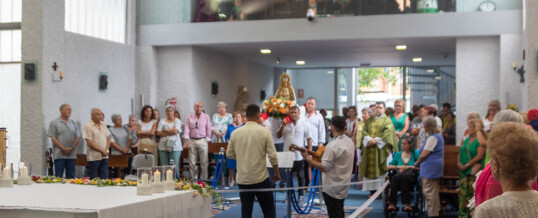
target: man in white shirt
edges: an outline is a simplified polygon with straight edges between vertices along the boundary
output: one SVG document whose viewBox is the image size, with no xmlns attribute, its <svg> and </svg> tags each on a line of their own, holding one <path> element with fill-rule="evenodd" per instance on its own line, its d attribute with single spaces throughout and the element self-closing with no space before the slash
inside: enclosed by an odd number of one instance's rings
<svg viewBox="0 0 538 218">
<path fill-rule="evenodd" d="M 284 137 L 284 150 L 288 151 L 291 144 L 294 144 L 300 147 L 304 148 L 304 142 L 307 141 L 308 149 L 311 150 L 312 148 L 312 141 L 308 124 L 305 120 L 299 118 L 299 107 L 295 106 L 290 107 L 290 123 L 283 122 L 280 128 L 277 133 L 277 137 Z M 296 172 L 298 179 L 298 185 L 304 187 L 305 183 L 304 164 L 303 159 L 299 151 L 294 151 L 296 152 L 292 170 L 292 172 Z M 301 201 L 304 194 L 304 190 L 300 189 L 299 192 L 299 201 Z"/>
<path fill-rule="evenodd" d="M 309 125 L 310 133 L 312 137 L 312 150 L 317 152 L 318 147 L 323 145 L 326 141 L 325 130 L 325 123 L 324 118 L 316 109 L 317 103 L 315 97 L 308 97 L 306 104 L 306 113 L 305 117 L 307 122 Z M 310 185 L 311 168 L 308 163 L 304 163 L 305 183 Z"/>
<path fill-rule="evenodd" d="M 282 137 L 277 137 L 277 132 L 279 128 L 282 124 L 282 120 L 280 119 L 276 119 L 272 117 L 268 117 L 263 123 L 263 126 L 269 130 L 272 136 L 273 141 L 277 152 L 282 152 L 284 147 L 284 138 Z M 280 188 L 285 186 L 285 180 L 281 180 L 279 184 Z M 272 169 L 269 169 L 270 178 L 271 182 L 273 177 L 273 173 Z M 280 173 L 280 175 L 284 175 L 285 174 L 284 169 L 279 169 Z"/>
<path fill-rule="evenodd" d="M 312 159 L 312 157 L 305 152 L 301 153 L 304 158 L 304 160 L 316 168 L 323 172 L 322 177 L 322 184 L 326 185 L 345 184 L 351 180 L 351 174 L 353 167 L 354 150 L 355 148 L 353 141 L 346 135 L 344 133 L 346 123 L 344 118 L 340 116 L 336 116 L 331 119 L 331 130 L 334 140 L 328 144 L 320 162 Z M 322 190 L 325 203 L 327 207 L 328 214 L 330 218 L 345 218 L 344 207 L 344 201 L 348 194 L 349 185 L 344 185 L 342 186 L 335 186 L 324 188 Z"/>
</svg>

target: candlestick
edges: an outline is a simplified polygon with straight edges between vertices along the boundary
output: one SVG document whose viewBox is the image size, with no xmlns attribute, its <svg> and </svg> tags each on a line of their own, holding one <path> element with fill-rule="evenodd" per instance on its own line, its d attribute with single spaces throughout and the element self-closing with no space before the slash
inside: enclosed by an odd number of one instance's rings
<svg viewBox="0 0 538 218">
<path fill-rule="evenodd" d="M 143 173 L 145 174 L 142 174 L 142 185 L 148 185 L 149 183 L 149 177 L 147 173 Z"/>
<path fill-rule="evenodd" d="M 160 183 L 161 181 L 161 173 L 157 170 L 154 174 L 154 183 Z"/>
<path fill-rule="evenodd" d="M 28 176 L 28 168 L 25 166 L 23 166 L 22 169 L 22 176 Z"/>
<path fill-rule="evenodd" d="M 8 167 L 4 167 L 3 169 L 2 176 L 4 178 L 11 178 L 10 175 L 10 169 Z"/>
<path fill-rule="evenodd" d="M 513 67 L 514 69 L 517 68 L 517 62 L 514 61 L 513 63 Z"/>
<path fill-rule="evenodd" d="M 170 170 L 167 170 L 166 178 L 167 182 L 172 182 L 173 180 L 173 174 L 172 170 L 168 169 Z"/>
</svg>

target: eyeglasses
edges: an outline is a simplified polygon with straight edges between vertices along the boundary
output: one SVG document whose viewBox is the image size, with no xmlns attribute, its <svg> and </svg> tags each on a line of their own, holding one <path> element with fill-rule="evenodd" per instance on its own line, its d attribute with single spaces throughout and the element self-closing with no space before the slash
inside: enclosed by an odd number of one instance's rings
<svg viewBox="0 0 538 218">
<path fill-rule="evenodd" d="M 198 129 L 198 122 L 195 123 L 195 128 Z"/>
</svg>

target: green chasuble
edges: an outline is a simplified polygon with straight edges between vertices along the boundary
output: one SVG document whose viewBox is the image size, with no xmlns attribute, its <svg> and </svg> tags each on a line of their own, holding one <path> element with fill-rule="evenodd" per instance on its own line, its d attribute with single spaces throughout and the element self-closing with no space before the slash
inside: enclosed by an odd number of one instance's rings
<svg viewBox="0 0 538 218">
<path fill-rule="evenodd" d="M 390 118 L 387 117 L 383 114 L 380 118 L 372 117 L 365 122 L 362 133 L 362 138 L 359 143 L 359 146 L 362 150 L 361 155 L 362 159 L 360 169 L 360 175 L 363 177 L 373 179 L 385 174 L 387 171 L 387 158 L 392 147 L 392 151 L 397 152 L 398 150 L 394 126 Z M 378 137 L 388 144 L 381 149 L 376 145 L 372 147 L 367 147 L 367 145 L 362 142 L 366 136 L 370 136 L 372 138 Z"/>
</svg>

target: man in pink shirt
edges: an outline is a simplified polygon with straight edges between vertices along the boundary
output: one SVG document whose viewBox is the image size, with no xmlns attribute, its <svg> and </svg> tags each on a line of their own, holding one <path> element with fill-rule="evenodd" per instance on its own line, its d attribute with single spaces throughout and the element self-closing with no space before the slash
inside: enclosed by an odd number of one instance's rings
<svg viewBox="0 0 538 218">
<path fill-rule="evenodd" d="M 196 163 L 198 156 L 200 160 L 201 174 L 201 180 L 208 180 L 208 143 L 211 139 L 211 128 L 210 119 L 208 115 L 203 112 L 203 104 L 200 102 L 196 102 L 194 106 L 195 112 L 188 116 L 185 122 L 185 132 L 184 137 L 187 142 L 184 143 L 184 148 L 189 150 L 189 165 L 191 177 L 195 179 L 199 179 L 196 167 Z"/>
</svg>

